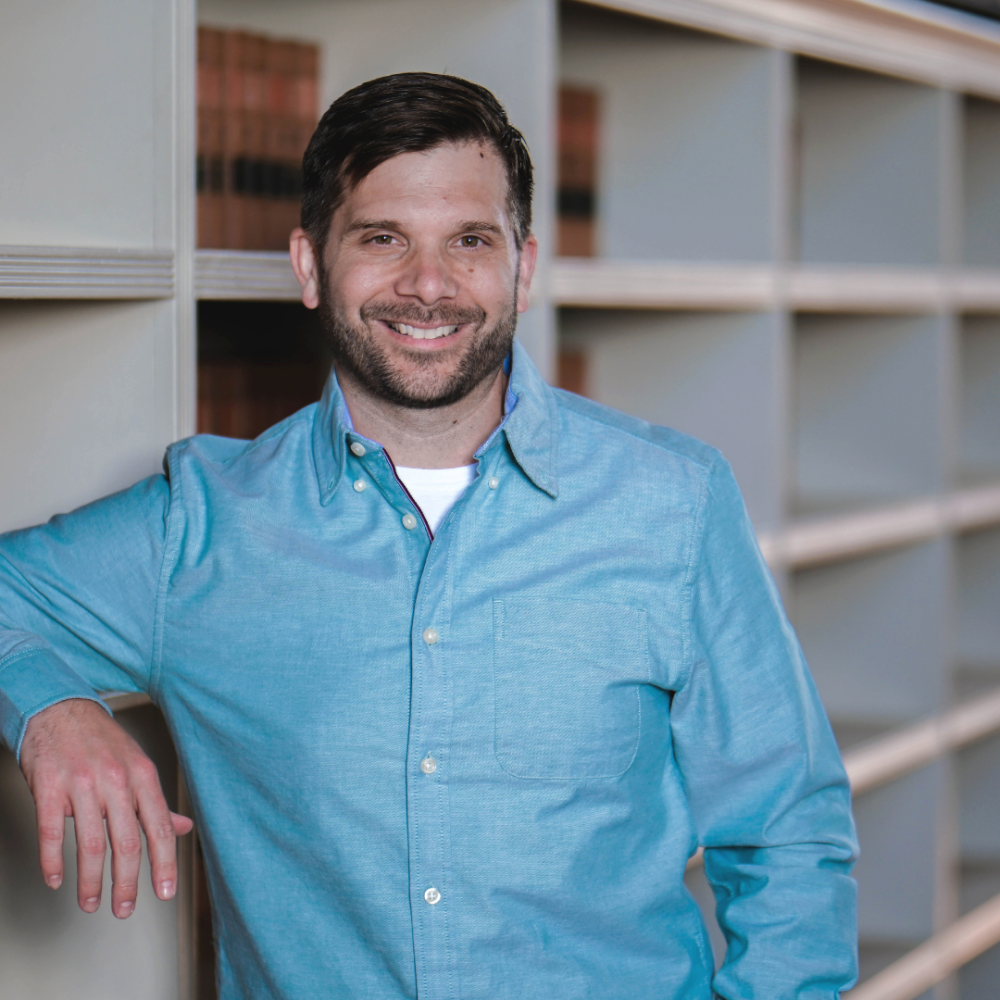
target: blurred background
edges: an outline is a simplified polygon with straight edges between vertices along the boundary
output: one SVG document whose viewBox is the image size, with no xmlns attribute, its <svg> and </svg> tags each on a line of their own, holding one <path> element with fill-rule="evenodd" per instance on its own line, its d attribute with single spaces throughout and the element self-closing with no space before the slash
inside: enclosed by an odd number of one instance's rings
<svg viewBox="0 0 1000 1000">
<path fill-rule="evenodd" d="M 434 70 L 466 76 L 494 90 L 528 140 L 537 170 L 536 231 L 543 246 L 537 288 L 518 335 L 554 384 L 718 445 L 733 463 L 761 542 L 815 676 L 851 773 L 863 857 L 858 865 L 862 983 L 855 1000 L 995 1000 L 1000 994 L 1000 24 L 994 0 L 970 0 L 963 10 L 912 0 L 210 0 L 5 0 L 0 26 L 0 531 L 35 523 L 158 471 L 165 444 L 196 431 L 249 438 L 319 396 L 330 360 L 282 249 L 298 214 L 299 158 L 321 110 L 351 85 L 396 70 Z M 209 1000 L 214 994 L 210 910 L 194 842 L 185 846 L 183 891 L 173 904 L 155 904 L 147 890 L 129 922 L 79 913 L 71 888 L 52 895 L 38 876 L 32 804 L 11 754 L 0 754 L 0 1000 L 58 997 Z M 171 793 L 184 805 L 168 733 L 152 705 L 111 697 L 119 716 L 155 757 Z M 688 878 L 720 948 L 709 892 L 695 857 Z"/>
</svg>

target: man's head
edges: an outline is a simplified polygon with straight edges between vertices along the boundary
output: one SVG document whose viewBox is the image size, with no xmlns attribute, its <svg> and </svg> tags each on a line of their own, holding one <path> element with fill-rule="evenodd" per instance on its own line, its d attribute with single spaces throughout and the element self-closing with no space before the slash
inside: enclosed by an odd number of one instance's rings
<svg viewBox="0 0 1000 1000">
<path fill-rule="evenodd" d="M 497 372 L 513 337 L 517 311 L 524 311 L 537 248 L 530 230 L 532 180 L 530 159 L 524 141 L 492 94 L 477 85 L 453 77 L 413 72 L 373 80 L 342 95 L 324 115 L 305 154 L 302 229 L 293 233 L 292 254 L 307 306 L 319 306 L 340 370 L 368 391 L 392 403 L 414 408 L 445 405 L 460 399 Z"/>
</svg>

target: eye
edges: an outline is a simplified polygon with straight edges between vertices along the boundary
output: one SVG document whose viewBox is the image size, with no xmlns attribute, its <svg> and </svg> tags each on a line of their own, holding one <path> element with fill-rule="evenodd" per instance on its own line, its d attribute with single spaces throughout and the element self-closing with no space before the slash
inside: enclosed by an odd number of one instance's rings
<svg viewBox="0 0 1000 1000">
<path fill-rule="evenodd" d="M 460 238 L 460 245 L 464 248 L 473 248 L 481 245 L 483 241 L 481 237 L 474 235 L 465 235 Z"/>
<path fill-rule="evenodd" d="M 393 237 L 389 234 L 380 234 L 373 237 L 372 241 L 375 245 L 384 246 L 392 245 Z"/>
</svg>

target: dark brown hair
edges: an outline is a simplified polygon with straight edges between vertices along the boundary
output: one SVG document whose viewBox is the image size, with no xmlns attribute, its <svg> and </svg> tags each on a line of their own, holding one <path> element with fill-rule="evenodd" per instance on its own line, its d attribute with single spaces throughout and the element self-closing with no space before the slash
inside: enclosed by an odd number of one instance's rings
<svg viewBox="0 0 1000 1000">
<path fill-rule="evenodd" d="M 429 73 L 400 73 L 368 81 L 346 92 L 329 107 L 317 126 L 304 155 L 301 224 L 322 257 L 332 215 L 348 193 L 379 165 L 400 153 L 425 151 L 447 143 L 483 142 L 492 146 L 500 157 L 508 179 L 508 209 L 519 249 L 530 232 L 533 181 L 531 160 L 522 134 L 511 124 L 496 97 L 484 87 L 458 77 Z"/>
</svg>

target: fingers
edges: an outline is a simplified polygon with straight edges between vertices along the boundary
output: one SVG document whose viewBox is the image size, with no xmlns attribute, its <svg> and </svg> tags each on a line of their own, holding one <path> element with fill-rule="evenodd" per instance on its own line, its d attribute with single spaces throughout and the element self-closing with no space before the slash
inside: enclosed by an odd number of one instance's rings
<svg viewBox="0 0 1000 1000">
<path fill-rule="evenodd" d="M 49 795 L 38 800 L 36 812 L 40 865 L 45 883 L 55 890 L 60 887 L 64 876 L 63 857 L 63 846 L 65 829 L 66 805 L 62 799 Z"/>
<path fill-rule="evenodd" d="M 135 907 L 142 850 L 142 845 L 139 824 L 131 801 L 123 800 L 121 796 L 114 796 L 107 805 L 107 827 L 112 849 L 112 913 L 121 920 L 131 915 Z"/>
<path fill-rule="evenodd" d="M 157 779 L 154 783 L 145 783 L 138 791 L 137 799 L 140 820 L 146 835 L 153 888 L 158 898 L 169 901 L 175 895 L 177 883 L 176 832 L 172 814 L 168 808 Z M 178 816 L 178 821 L 187 818 Z"/>
<path fill-rule="evenodd" d="M 84 795 L 76 799 L 73 804 L 77 849 L 78 900 L 80 908 L 89 914 L 97 911 L 101 901 L 106 843 L 104 820 L 94 795 Z"/>
</svg>

